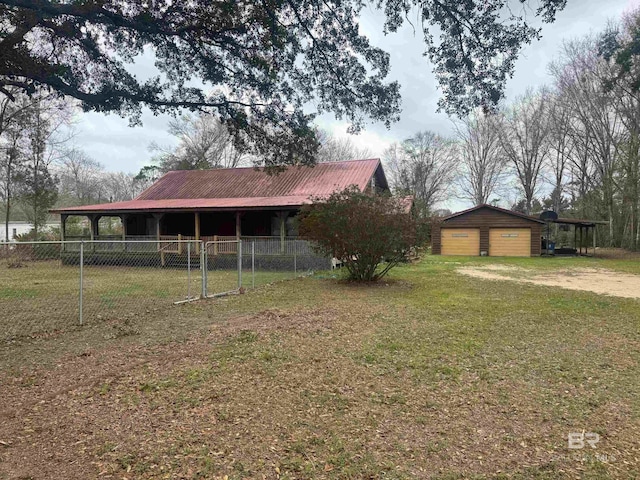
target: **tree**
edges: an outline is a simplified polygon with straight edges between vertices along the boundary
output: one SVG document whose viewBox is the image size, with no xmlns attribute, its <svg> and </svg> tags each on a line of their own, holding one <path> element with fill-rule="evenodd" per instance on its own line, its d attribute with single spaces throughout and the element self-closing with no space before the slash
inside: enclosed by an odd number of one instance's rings
<svg viewBox="0 0 640 480">
<path fill-rule="evenodd" d="M 548 137 L 549 133 L 548 110 L 548 96 L 546 92 L 535 93 L 530 90 L 525 95 L 518 98 L 514 104 L 504 110 L 500 135 L 500 143 L 505 156 L 512 166 L 524 199 L 524 209 L 526 214 L 531 214 L 534 200 L 541 182 L 541 174 L 549 149 Z"/>
<path fill-rule="evenodd" d="M 511 210 L 520 213 L 524 214 L 529 215 L 533 212 L 541 212 L 544 208 L 542 203 L 536 198 L 534 198 L 530 205 L 525 198 L 519 200 L 511 206 Z"/>
<path fill-rule="evenodd" d="M 614 107 L 614 94 L 604 86 L 603 80 L 612 78 L 613 68 L 605 59 L 598 55 L 598 43 L 595 37 L 590 36 L 580 40 L 566 43 L 562 47 L 560 59 L 552 64 L 550 70 L 555 79 L 556 89 L 560 91 L 571 110 L 573 127 L 571 131 L 580 153 L 587 158 L 579 158 L 586 168 L 590 168 L 592 174 L 589 180 L 591 189 L 598 189 L 600 200 L 591 204 L 590 209 L 600 216 L 606 216 L 609 220 L 609 242 L 613 242 L 617 223 L 615 208 L 617 156 L 616 138 L 621 127 L 620 114 Z"/>
<path fill-rule="evenodd" d="M 23 137 L 23 133 L 20 125 L 14 124 L 4 129 L 6 143 L 0 159 L 0 197 L 4 203 L 5 225 L 5 241 L 9 242 L 9 225 L 11 217 L 14 195 L 14 190 L 15 184 L 19 182 L 23 158 L 23 147 L 22 143 Z"/>
<path fill-rule="evenodd" d="M 24 168 L 21 178 L 21 195 L 23 202 L 23 209 L 28 220 L 32 223 L 35 237 L 37 238 L 39 230 L 46 222 L 48 211 L 54 204 L 58 195 L 57 188 L 58 180 L 49 170 L 51 163 L 60 157 L 65 143 L 69 139 L 62 133 L 63 127 L 70 124 L 72 112 L 71 105 L 63 99 L 44 96 L 38 96 L 29 109 L 23 126 L 26 144 Z"/>
<path fill-rule="evenodd" d="M 106 199 L 110 202 L 114 202 L 130 200 L 134 198 L 142 192 L 146 186 L 145 182 L 139 179 L 135 174 L 122 172 L 110 172 L 103 175 L 104 191 Z"/>
<path fill-rule="evenodd" d="M 150 150 L 160 152 L 155 160 L 161 173 L 173 170 L 192 170 L 222 168 L 234 168 L 248 163 L 249 157 L 246 152 L 234 146 L 234 139 L 225 126 L 217 119 L 210 115 L 201 114 L 196 116 L 192 115 L 184 115 L 169 122 L 169 133 L 178 139 L 178 144 L 175 148 L 163 147 L 153 144 Z"/>
<path fill-rule="evenodd" d="M 369 149 L 356 147 L 350 138 L 339 138 L 334 136 L 325 130 L 318 129 L 317 134 L 318 140 L 320 145 L 317 157 L 317 162 L 334 162 L 346 160 L 361 159 L 371 158 L 372 153 Z"/>
<path fill-rule="evenodd" d="M 53 207 L 58 197 L 58 179 L 50 174 L 47 164 L 43 162 L 32 162 L 25 170 L 21 185 L 22 191 L 22 198 L 24 206 L 24 212 L 28 220 L 33 226 L 34 237 L 37 241 L 40 228 L 46 224 L 48 216 L 48 210 Z"/>
<path fill-rule="evenodd" d="M 549 97 L 549 119 L 550 123 L 549 134 L 549 151 L 548 162 L 552 175 L 552 180 L 553 190 L 551 196 L 551 209 L 560 214 L 563 203 L 563 198 L 565 187 L 567 169 L 569 161 L 573 154 L 574 145 L 571 139 L 571 111 L 569 106 L 565 104 L 564 99 L 557 92 Z"/>
<path fill-rule="evenodd" d="M 464 198 L 470 200 L 476 205 L 489 203 L 491 197 L 496 191 L 503 176 L 506 162 L 505 157 L 501 149 L 499 136 L 500 122 L 495 116 L 479 112 L 466 118 L 456 125 L 457 136 L 460 146 L 461 170 L 457 180 L 458 186 Z"/>
<path fill-rule="evenodd" d="M 610 75 L 602 79 L 605 90 L 612 93 L 611 97 L 624 129 L 617 137 L 618 165 L 620 179 L 617 186 L 621 190 L 623 201 L 622 209 L 627 210 L 624 230 L 622 234 L 622 243 L 634 249 L 640 248 L 640 80 L 640 8 L 625 15 L 619 28 L 610 27 L 600 37 L 598 43 L 600 55 L 608 62 Z"/>
<path fill-rule="evenodd" d="M 0 158 L 0 197 L 3 203 L 5 218 L 5 240 L 9 241 L 9 224 L 11 217 L 14 196 L 16 185 L 24 158 L 24 130 L 29 117 L 29 112 L 33 105 L 37 101 L 37 97 L 29 97 L 21 93 L 20 89 L 9 87 L 10 97 L 6 96 L 0 100 L 0 142 L 2 150 Z"/>
<path fill-rule="evenodd" d="M 60 194 L 72 197 L 74 204 L 83 205 L 98 202 L 103 199 L 103 184 L 104 168 L 101 164 L 90 157 L 84 152 L 75 148 L 73 148 L 63 153 L 62 157 L 59 162 L 58 168 L 60 184 Z"/>
<path fill-rule="evenodd" d="M 366 117 L 389 124 L 399 113 L 400 87 L 394 82 L 384 82 L 389 70 L 389 56 L 359 33 L 358 16 L 367 3 L 357 0 L 287 0 L 274 2 L 194 1 L 87 0 L 79 2 L 61 2 L 53 0 L 1 0 L 0 12 L 4 33 L 1 43 L 0 90 L 5 94 L 12 85 L 30 93 L 45 87 L 79 100 L 86 111 L 115 112 L 138 121 L 143 105 L 158 113 L 181 108 L 210 111 L 220 119 L 234 136 L 241 133 L 267 165 L 312 161 L 318 147 L 311 124 L 312 116 L 304 113 L 303 106 L 314 102 L 319 113 L 330 111 L 350 122 L 352 131 L 360 130 Z M 504 0 L 469 1 L 447 0 L 376 0 L 375 6 L 386 13 L 385 33 L 398 30 L 414 7 L 419 9 L 427 51 L 444 94 L 441 107 L 463 113 L 475 106 L 492 107 L 502 96 L 506 79 L 511 75 L 520 48 L 540 35 L 525 19 L 525 13 L 506 9 Z M 146 51 L 153 52 L 160 75 L 140 81 L 125 68 Z M 567 0 L 537 0 L 534 16 L 550 23 Z M 525 10 L 529 2 L 519 0 Z M 213 88 L 205 94 L 205 86 Z"/>
<path fill-rule="evenodd" d="M 396 194 L 413 196 L 417 210 L 421 216 L 427 216 L 435 204 L 442 199 L 452 181 L 457 166 L 456 157 L 456 146 L 452 140 L 428 131 L 420 132 L 398 144 L 393 145 L 384 153 L 384 159 L 391 177 L 391 183 Z"/>
<path fill-rule="evenodd" d="M 391 269 L 404 260 L 411 249 L 418 244 L 416 221 L 406 209 L 406 204 L 400 198 L 363 192 L 353 187 L 334 193 L 325 199 L 315 199 L 315 203 L 304 208 L 300 215 L 299 231 L 300 235 L 314 242 L 318 251 L 323 254 L 340 260 L 348 271 L 351 279 L 357 281 L 375 281 L 384 277 Z"/>
</svg>

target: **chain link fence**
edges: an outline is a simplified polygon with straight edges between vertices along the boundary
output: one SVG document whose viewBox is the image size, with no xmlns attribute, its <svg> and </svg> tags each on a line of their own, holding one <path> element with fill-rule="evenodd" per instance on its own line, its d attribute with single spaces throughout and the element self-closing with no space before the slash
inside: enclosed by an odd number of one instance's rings
<svg viewBox="0 0 640 480">
<path fill-rule="evenodd" d="M 252 237 L 242 239 L 228 239 L 206 242 L 198 240 L 110 240 L 51 242 L 23 242 L 0 245 L 0 340 L 29 336 L 40 336 L 98 322 L 120 322 L 156 309 L 160 306 L 240 292 L 275 282 L 330 268 L 330 261 L 315 254 L 308 242 L 296 239 Z"/>
<path fill-rule="evenodd" d="M 287 238 L 283 241 L 277 237 L 246 237 L 242 242 L 240 257 L 241 261 L 241 271 L 242 275 L 241 286 L 245 289 L 255 288 L 278 281 L 296 278 L 302 276 L 308 275 L 315 271 L 331 269 L 331 263 L 329 259 L 320 256 L 314 251 L 310 242 L 293 238 Z"/>
<path fill-rule="evenodd" d="M 102 240 L 98 241 L 37 242 L 23 242 L 0 245 L 0 312 L 0 340 L 29 336 L 41 336 L 97 322 L 118 322 L 144 314 L 161 306 L 201 298 L 203 291 L 201 259 L 204 255 L 201 242 L 192 240 L 132 241 Z M 227 277 L 234 278 L 234 272 L 224 272 Z"/>
</svg>

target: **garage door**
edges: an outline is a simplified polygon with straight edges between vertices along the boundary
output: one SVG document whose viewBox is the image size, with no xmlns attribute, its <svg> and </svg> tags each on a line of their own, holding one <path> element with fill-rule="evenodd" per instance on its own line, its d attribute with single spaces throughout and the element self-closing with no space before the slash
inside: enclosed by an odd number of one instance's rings
<svg viewBox="0 0 640 480">
<path fill-rule="evenodd" d="M 531 230 L 527 228 L 506 229 L 507 228 L 490 229 L 489 240 L 489 256 L 519 256 L 526 257 L 531 256 Z"/>
<path fill-rule="evenodd" d="M 479 242 L 479 229 L 441 229 L 441 255 L 461 255 L 478 256 L 480 247 Z"/>
</svg>

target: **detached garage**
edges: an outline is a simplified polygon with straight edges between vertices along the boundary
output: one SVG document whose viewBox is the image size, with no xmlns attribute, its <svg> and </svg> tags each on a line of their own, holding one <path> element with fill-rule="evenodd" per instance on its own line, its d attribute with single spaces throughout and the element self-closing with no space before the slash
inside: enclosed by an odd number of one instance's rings
<svg viewBox="0 0 640 480">
<path fill-rule="evenodd" d="M 481 205 L 471 209 L 456 213 L 445 218 L 432 228 L 432 254 L 479 256 L 477 255 L 500 256 L 536 256 L 541 254 L 541 233 L 544 222 L 533 217 L 489 205 Z"/>
</svg>

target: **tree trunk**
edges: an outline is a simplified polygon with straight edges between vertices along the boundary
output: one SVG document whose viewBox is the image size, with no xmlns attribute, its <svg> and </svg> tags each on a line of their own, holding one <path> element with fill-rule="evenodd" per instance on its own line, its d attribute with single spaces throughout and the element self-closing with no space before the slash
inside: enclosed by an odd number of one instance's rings
<svg viewBox="0 0 640 480">
<path fill-rule="evenodd" d="M 613 211 L 613 207 L 611 199 L 608 202 L 608 206 L 609 228 L 609 246 L 615 246 L 614 243 L 614 232 Z"/>
<path fill-rule="evenodd" d="M 5 219 L 5 241 L 9 243 L 9 230 L 10 210 L 11 207 L 10 202 L 10 197 L 8 193 L 7 196 L 6 202 Z"/>
<path fill-rule="evenodd" d="M 12 195 L 11 197 L 11 187 L 12 165 L 13 159 L 8 157 L 7 161 L 6 180 L 6 199 L 5 222 L 5 238 L 6 242 L 9 242 L 9 227 Z"/>
</svg>

